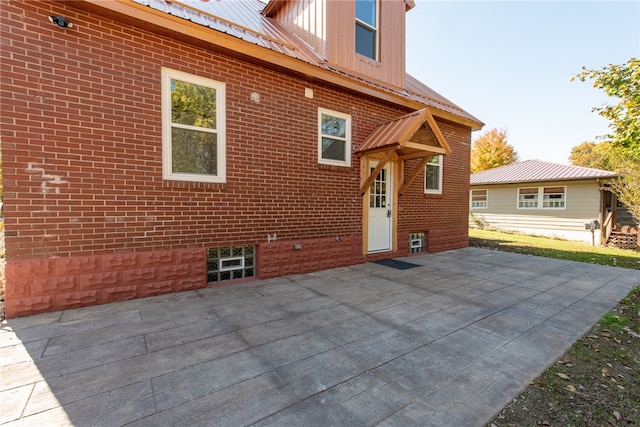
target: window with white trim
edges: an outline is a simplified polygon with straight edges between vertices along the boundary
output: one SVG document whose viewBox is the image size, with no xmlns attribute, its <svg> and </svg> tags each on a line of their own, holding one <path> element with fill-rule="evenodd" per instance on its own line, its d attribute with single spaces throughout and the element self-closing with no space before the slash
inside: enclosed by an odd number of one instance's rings
<svg viewBox="0 0 640 427">
<path fill-rule="evenodd" d="M 355 42 L 356 52 L 369 58 L 376 60 L 378 59 L 378 0 L 356 0 L 356 14 L 355 37 Z"/>
<path fill-rule="evenodd" d="M 484 189 L 478 189 L 476 190 L 471 190 L 471 208 L 488 208 L 488 190 Z"/>
<path fill-rule="evenodd" d="M 225 84 L 220 82 L 168 69 L 162 68 L 162 81 L 163 178 L 169 180 L 191 181 L 221 183 L 226 182 L 225 108 Z"/>
<path fill-rule="evenodd" d="M 531 208 L 538 208 L 538 188 L 518 188 L 518 208 L 524 208 L 522 209 Z"/>
<path fill-rule="evenodd" d="M 520 188 L 518 190 L 518 208 L 525 209 L 564 209 L 566 206 L 566 187 L 562 186 L 555 187 L 542 187 Z"/>
<path fill-rule="evenodd" d="M 319 134 L 318 151 L 318 159 L 319 163 L 324 164 L 342 166 L 351 166 L 351 117 L 350 115 L 337 112 L 322 108 L 319 108 L 318 121 Z"/>
<path fill-rule="evenodd" d="M 427 194 L 442 194 L 443 163 L 443 155 L 434 155 L 429 161 L 425 167 L 425 188 L 424 192 Z"/>
<path fill-rule="evenodd" d="M 560 186 L 558 187 L 545 187 L 542 189 L 543 195 L 543 209 L 548 208 L 557 209 L 561 209 L 565 208 L 565 187 Z"/>
</svg>

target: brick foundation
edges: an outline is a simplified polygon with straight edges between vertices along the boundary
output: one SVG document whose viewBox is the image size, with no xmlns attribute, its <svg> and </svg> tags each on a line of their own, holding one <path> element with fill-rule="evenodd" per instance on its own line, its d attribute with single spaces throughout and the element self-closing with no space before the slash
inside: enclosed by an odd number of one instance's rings
<svg viewBox="0 0 640 427">
<path fill-rule="evenodd" d="M 108 254 L 104 255 L 30 260 L 7 262 L 6 269 L 6 317 L 10 318 L 44 312 L 126 300 L 165 293 L 201 288 L 206 286 L 206 251 L 202 249 L 183 249 L 181 250 Z"/>
</svg>

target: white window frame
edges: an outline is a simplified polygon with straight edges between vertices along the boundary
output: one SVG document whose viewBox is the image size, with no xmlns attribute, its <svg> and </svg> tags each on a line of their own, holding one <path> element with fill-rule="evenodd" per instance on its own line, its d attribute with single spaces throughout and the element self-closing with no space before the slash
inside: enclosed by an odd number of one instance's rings
<svg viewBox="0 0 640 427">
<path fill-rule="evenodd" d="M 486 189 L 471 189 L 470 192 L 470 205 L 471 209 L 487 209 L 488 207 L 488 190 Z M 475 202 L 478 203 L 482 203 L 474 206 L 473 195 L 474 190 L 475 191 L 484 191 L 485 200 L 480 202 Z"/>
<path fill-rule="evenodd" d="M 443 179 L 444 155 L 436 155 L 431 157 L 430 161 L 425 165 L 424 178 L 424 194 L 442 194 L 443 190 Z M 427 170 L 431 166 L 438 166 L 438 184 L 439 184 L 437 189 L 427 189 Z M 438 163 L 430 162 L 434 157 L 438 157 Z"/>
<path fill-rule="evenodd" d="M 321 164 L 339 166 L 344 166 L 351 167 L 351 115 L 319 107 L 318 110 L 318 162 Z M 345 161 L 322 158 L 322 143 L 323 137 L 324 137 L 345 142 Z M 324 135 L 322 132 L 322 115 L 330 116 L 346 120 L 345 127 L 345 136 L 344 138 L 331 135 Z"/>
<path fill-rule="evenodd" d="M 225 83 L 162 67 L 161 73 L 162 119 L 162 147 L 163 179 L 168 180 L 219 183 L 226 183 L 226 87 Z M 173 172 L 172 167 L 172 126 L 173 128 L 171 109 L 171 80 L 178 80 L 197 85 L 208 87 L 216 90 L 216 129 L 205 129 L 205 131 L 217 134 L 216 144 L 217 150 L 217 174 L 213 175 Z M 204 128 L 181 125 L 181 127 L 202 131 Z"/>
<path fill-rule="evenodd" d="M 533 209 L 539 209 L 540 205 L 540 194 L 539 188 L 533 187 L 522 187 L 517 189 L 517 209 L 524 209 L 528 210 Z M 534 193 L 529 193 L 522 196 L 527 196 L 527 195 L 531 196 L 535 198 L 535 206 L 528 206 L 524 205 L 527 199 L 523 199 L 521 200 L 521 190 L 526 190 L 534 189 L 537 191 Z"/>
<path fill-rule="evenodd" d="M 530 210 L 534 209 L 543 210 L 562 210 L 566 209 L 567 201 L 567 190 L 566 186 L 562 186 L 557 186 L 529 187 L 522 187 L 517 189 L 517 209 Z M 561 199 L 559 199 L 562 206 L 545 206 L 545 189 L 549 189 L 552 188 L 562 188 L 563 190 Z M 520 192 L 524 189 L 536 189 L 536 193 L 534 193 L 536 202 L 536 206 L 523 206 L 521 205 L 523 201 L 520 197 L 521 196 Z M 561 194 L 559 193 L 552 193 L 555 194 Z"/>
<path fill-rule="evenodd" d="M 549 186 L 545 187 L 541 187 L 541 191 L 542 209 L 552 209 L 559 210 L 566 209 L 566 186 Z M 545 204 L 550 203 L 552 199 L 548 199 L 546 198 L 547 194 L 545 191 L 547 189 L 551 189 L 554 188 L 562 188 L 562 193 L 548 193 L 549 195 L 556 194 L 562 194 L 562 197 L 558 199 L 553 199 L 555 204 L 559 202 L 562 206 L 545 206 Z M 559 201 L 555 203 L 555 200 Z"/>
<path fill-rule="evenodd" d="M 356 11 L 356 33 L 358 24 L 359 25 L 373 32 L 373 37 L 375 45 L 373 51 L 374 57 L 372 58 L 368 56 L 356 51 L 357 54 L 375 61 L 379 61 L 379 47 L 380 43 L 379 32 L 380 0 L 374 0 L 375 6 L 375 27 L 368 23 L 359 19 Z M 356 42 L 354 39 L 354 48 Z"/>
</svg>

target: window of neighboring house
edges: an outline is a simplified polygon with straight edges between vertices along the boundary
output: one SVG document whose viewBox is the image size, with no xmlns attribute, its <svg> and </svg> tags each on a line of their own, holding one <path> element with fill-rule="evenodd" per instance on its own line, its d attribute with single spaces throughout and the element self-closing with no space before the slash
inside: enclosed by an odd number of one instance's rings
<svg viewBox="0 0 640 427">
<path fill-rule="evenodd" d="M 538 188 L 518 188 L 518 208 L 538 208 Z"/>
<path fill-rule="evenodd" d="M 543 187 L 543 208 L 557 208 L 561 209 L 565 208 L 565 187 Z"/>
<path fill-rule="evenodd" d="M 225 83 L 199 77 L 173 70 L 162 68 L 163 167 L 163 179 L 174 180 L 221 183 L 226 181 L 225 128 Z"/>
<path fill-rule="evenodd" d="M 356 0 L 356 27 L 355 31 L 356 43 L 356 52 L 372 59 L 377 60 L 378 41 L 378 4 L 377 0 Z"/>
<path fill-rule="evenodd" d="M 518 188 L 518 208 L 564 209 L 566 205 L 566 189 L 563 185 L 558 187 Z M 538 203 L 542 199 L 542 204 Z"/>
<path fill-rule="evenodd" d="M 318 120 L 319 130 L 318 159 L 319 163 L 331 165 L 344 166 L 351 166 L 351 116 L 349 115 L 325 109 L 319 108 Z"/>
<path fill-rule="evenodd" d="M 481 190 L 471 190 L 471 208 L 488 208 L 488 191 L 485 189 Z"/>
<path fill-rule="evenodd" d="M 431 158 L 427 164 L 425 168 L 425 194 L 442 194 L 443 161 L 443 155 L 436 155 Z"/>
</svg>

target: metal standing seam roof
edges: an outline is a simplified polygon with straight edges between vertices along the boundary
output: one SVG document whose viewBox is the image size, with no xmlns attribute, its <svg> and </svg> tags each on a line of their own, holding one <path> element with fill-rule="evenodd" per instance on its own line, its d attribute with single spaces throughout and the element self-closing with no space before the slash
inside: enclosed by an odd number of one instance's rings
<svg viewBox="0 0 640 427">
<path fill-rule="evenodd" d="M 426 109 L 422 109 L 387 122 L 377 127 L 368 137 L 361 146 L 358 151 L 360 153 L 394 147 L 398 149 L 403 149 L 405 145 L 429 119 L 430 112 Z M 450 149 L 446 141 L 440 132 L 435 123 L 430 123 L 429 128 L 433 133 L 438 146 L 443 149 L 446 153 L 450 153 Z M 424 146 L 424 151 L 428 152 L 429 145 L 420 144 Z M 419 151 L 413 147 L 412 151 Z M 437 129 L 432 129 L 434 125 Z"/>
<path fill-rule="evenodd" d="M 471 174 L 470 179 L 470 185 L 503 184 L 529 182 L 557 181 L 564 180 L 581 180 L 614 178 L 618 175 L 614 172 L 589 168 L 566 165 L 536 160 L 527 160 Z"/>
<path fill-rule="evenodd" d="M 289 56 L 351 79 L 357 82 L 397 96 L 429 106 L 478 124 L 482 125 L 481 121 L 428 87 L 410 75 L 406 73 L 404 90 L 383 83 L 333 66 L 303 41 L 289 31 L 277 21 L 261 14 L 265 4 L 258 0 L 211 1 L 193 0 L 129 0 L 131 1 L 174 16 L 202 25 L 264 48 Z"/>
</svg>

